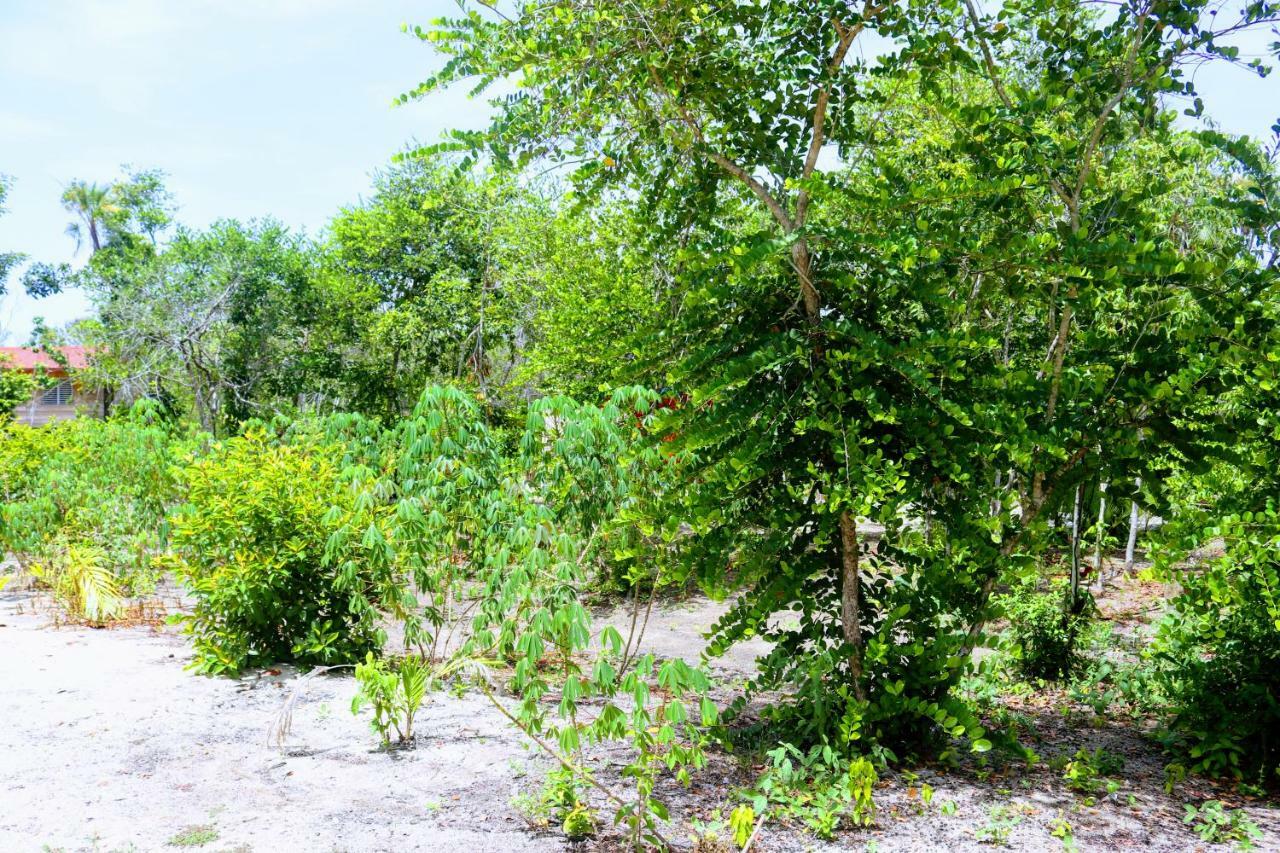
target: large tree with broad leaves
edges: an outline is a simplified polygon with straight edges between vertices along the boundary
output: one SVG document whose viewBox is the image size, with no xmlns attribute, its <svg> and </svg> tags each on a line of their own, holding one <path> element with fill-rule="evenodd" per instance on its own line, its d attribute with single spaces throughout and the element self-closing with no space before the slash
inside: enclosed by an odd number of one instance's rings
<svg viewBox="0 0 1280 853">
<path fill-rule="evenodd" d="M 496 100 L 493 126 L 445 142 L 514 166 L 547 160 L 569 170 L 582 196 L 629 198 L 680 246 L 678 319 L 654 330 L 654 369 L 689 398 L 670 428 L 696 461 L 663 523 L 688 526 L 684 566 L 711 587 L 741 587 L 746 593 L 714 631 L 713 650 L 758 632 L 775 641 L 756 687 L 787 687 L 792 698 L 776 712 L 800 720 L 813 738 L 893 740 L 940 729 L 985 745 L 975 721 L 950 695 L 989 616 L 992 591 L 1009 572 L 1031 565 L 1050 540 L 1050 527 L 1084 483 L 1143 483 L 1157 508 L 1160 487 L 1145 473 L 1153 443 L 1205 464 L 1246 421 L 1210 404 L 1249 378 L 1243 365 L 1256 341 L 1274 335 L 1274 319 L 1260 309 L 1277 289 L 1273 263 L 1253 245 L 1238 188 L 1245 165 L 1222 136 L 1177 129 L 1173 107 L 1203 108 L 1182 68 L 1203 59 L 1238 60 L 1231 36 L 1277 20 L 1275 4 L 1134 1 L 1100 7 L 1060 0 L 1022 0 L 991 9 L 964 2 L 564 2 L 473 5 L 461 16 L 415 32 L 449 57 L 443 70 L 404 97 L 420 97 L 461 80 L 515 81 L 517 94 Z M 874 545 L 864 540 L 865 522 L 884 528 Z M 746 204 L 758 210 L 756 218 L 728 215 Z M 797 622 L 773 619 L 782 609 L 799 612 Z"/>
</svg>

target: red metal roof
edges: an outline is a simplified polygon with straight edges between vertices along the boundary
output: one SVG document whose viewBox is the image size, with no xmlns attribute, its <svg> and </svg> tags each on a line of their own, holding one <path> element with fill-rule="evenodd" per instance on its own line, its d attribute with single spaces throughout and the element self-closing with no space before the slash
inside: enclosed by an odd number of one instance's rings
<svg viewBox="0 0 1280 853">
<path fill-rule="evenodd" d="M 51 373 L 61 372 L 62 366 L 45 352 L 23 347 L 0 347 L 0 368 L 32 372 L 41 366 Z M 82 369 L 88 366 L 89 349 L 82 346 L 63 346 L 55 348 L 65 357 L 70 369 Z"/>
</svg>

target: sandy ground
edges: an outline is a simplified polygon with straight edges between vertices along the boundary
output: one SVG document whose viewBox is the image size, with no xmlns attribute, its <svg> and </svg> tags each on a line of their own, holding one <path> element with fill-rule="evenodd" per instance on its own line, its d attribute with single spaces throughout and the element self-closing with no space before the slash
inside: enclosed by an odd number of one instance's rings
<svg viewBox="0 0 1280 853">
<path fill-rule="evenodd" d="M 177 850 L 181 841 L 202 841 L 202 851 L 496 851 L 573 849 L 559 835 L 531 830 L 510 803 L 513 793 L 534 788 L 547 765 L 482 697 L 437 697 L 419 715 L 416 749 L 380 752 L 366 721 L 348 710 L 355 685 L 348 673 L 311 678 L 295 710 L 291 738 L 283 751 L 270 744 L 268 733 L 298 674 L 287 668 L 252 674 L 238 680 L 207 678 L 188 673 L 189 647 L 172 629 L 55 627 L 27 592 L 0 592 L 0 853 L 47 850 L 124 851 Z M 1045 757 L 1103 744 L 1127 757 L 1125 789 L 1088 807 L 1045 767 L 919 768 L 920 780 L 887 779 L 878 792 L 879 824 L 825 845 L 784 826 L 767 825 L 756 851 L 842 850 L 929 851 L 991 850 L 974 837 L 997 807 L 1010 807 L 1013 818 L 1008 844 L 1019 850 L 1061 850 L 1063 844 L 1049 833 L 1051 820 L 1067 819 L 1081 850 L 1210 850 L 1181 824 L 1182 803 L 1225 794 L 1196 783 L 1168 798 L 1161 789 L 1163 757 L 1138 729 L 1075 723 L 1061 712 L 1061 697 L 1044 696 L 1021 707 L 1034 728 L 1033 746 Z M 749 783 L 752 770 L 718 754 L 689 790 L 667 785 L 677 820 L 668 837 L 687 839 L 687 820 L 730 802 L 734 788 Z M 655 607 L 646 639 L 653 652 L 695 658 L 702 647 L 698 629 L 711 623 L 720 606 L 701 600 Z M 1280 821 L 1275 810 L 1253 802 L 1248 812 L 1267 834 L 1258 849 L 1280 851 Z M 745 647 L 716 667 L 723 678 L 746 672 L 757 649 Z M 925 781 L 936 789 L 932 806 L 925 810 L 911 791 Z M 578 849 L 614 849 L 618 838 L 607 835 Z M 946 800 L 956 803 L 953 815 L 938 808 Z M 605 617 L 623 623 L 629 614 L 618 612 Z"/>
<path fill-rule="evenodd" d="M 294 715 L 292 746 L 285 755 L 268 745 L 268 732 L 285 699 L 293 671 L 235 680 L 198 677 L 183 670 L 190 656 L 184 640 L 172 632 L 133 628 L 106 631 L 78 628 L 48 629 L 42 616 L 14 615 L 12 605 L 1 610 L 0 725 L 0 850 L 161 850 L 174 837 L 194 827 L 207 827 L 218 836 L 203 849 L 271 851 L 475 850 L 560 849 L 554 841 L 531 838 L 508 801 L 526 770 L 527 749 L 481 697 L 433 702 L 419 717 L 420 744 L 415 750 L 380 753 L 366 721 L 350 714 L 354 682 L 349 676 L 313 678 Z"/>
</svg>

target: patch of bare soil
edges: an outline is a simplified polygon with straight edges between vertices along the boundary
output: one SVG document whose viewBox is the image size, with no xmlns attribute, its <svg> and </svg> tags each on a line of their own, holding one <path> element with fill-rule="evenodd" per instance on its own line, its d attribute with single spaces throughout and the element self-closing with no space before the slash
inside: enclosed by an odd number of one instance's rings
<svg viewBox="0 0 1280 853">
<path fill-rule="evenodd" d="M 191 657 L 186 641 L 168 627 L 137 625 L 109 630 L 53 625 L 48 611 L 34 608 L 31 594 L 7 590 L 0 600 L 0 851 L 79 850 L 330 851 L 415 851 L 612 850 L 623 841 L 612 831 L 582 845 L 570 845 L 557 833 L 532 829 L 510 803 L 513 794 L 534 789 L 549 765 L 481 696 L 437 696 L 419 713 L 416 748 L 380 752 L 366 721 L 349 713 L 355 684 L 347 671 L 309 679 L 295 707 L 290 738 L 282 751 L 268 735 L 299 674 L 288 668 L 255 672 L 237 680 L 200 677 L 183 669 Z M 1007 829 L 1007 846 L 1021 850 L 1062 850 L 1053 828 L 1066 821 L 1080 850 L 1211 850 L 1182 824 L 1183 804 L 1216 797 L 1243 807 L 1265 833 L 1259 849 L 1280 851 L 1280 812 L 1206 783 L 1191 781 L 1165 795 L 1162 756 L 1145 723 L 1101 723 L 1060 690 L 1002 699 L 1023 724 L 1023 740 L 1044 759 L 1032 768 L 1017 760 L 964 761 L 960 767 L 927 766 L 881 781 L 878 825 L 824 843 L 782 824 L 767 823 L 753 849 L 765 853 L 813 850 L 950 851 L 991 850 L 979 840 L 993 824 Z M 718 752 L 687 790 L 667 779 L 662 786 L 674 813 L 666 837 L 688 843 L 688 821 L 733 804 L 735 790 L 751 783 L 754 769 Z M 700 600 L 656 603 L 644 638 L 649 652 L 696 660 L 704 645 L 700 634 L 722 611 L 722 605 Z M 1102 747 L 1125 757 L 1122 788 L 1089 804 L 1049 766 L 1054 755 L 1071 755 L 1080 748 Z M 714 664 L 725 695 L 746 675 L 763 646 L 745 646 Z M 1158 591 L 1124 587 L 1115 597 L 1119 619 L 1157 606 Z M 602 780 L 622 791 L 627 786 L 616 774 L 626 755 L 605 750 Z M 625 629 L 632 613 L 624 606 L 599 618 Z M 935 789 L 930 805 L 922 804 L 922 785 Z"/>
<path fill-rule="evenodd" d="M 17 610 L 12 596 L 0 606 L 0 785 L 0 851 L 177 849 L 181 840 L 215 835 L 198 849 L 216 851 L 554 850 L 560 842 L 531 836 L 508 801 L 529 772 L 541 773 L 541 764 L 483 697 L 439 698 L 420 712 L 415 749 L 381 752 L 367 722 L 349 712 L 356 685 L 350 675 L 312 678 L 295 710 L 291 743 L 284 753 L 268 744 L 268 733 L 298 673 L 288 668 L 257 673 L 237 680 L 202 677 L 183 670 L 191 655 L 184 639 L 169 629 L 50 628 L 47 617 Z"/>
</svg>

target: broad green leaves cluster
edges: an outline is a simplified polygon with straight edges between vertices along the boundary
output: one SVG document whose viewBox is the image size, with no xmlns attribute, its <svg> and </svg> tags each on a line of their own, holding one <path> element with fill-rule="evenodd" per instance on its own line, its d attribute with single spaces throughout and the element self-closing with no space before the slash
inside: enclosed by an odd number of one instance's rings
<svg viewBox="0 0 1280 853">
<path fill-rule="evenodd" d="M 481 686 L 503 712 L 556 758 L 578 782 L 601 787 L 635 838 L 658 838 L 656 821 L 667 815 L 653 788 L 661 771 L 676 771 L 679 778 L 702 763 L 703 727 L 715 721 L 717 708 L 705 698 L 707 676 L 682 659 L 658 660 L 639 649 L 640 635 L 608 626 L 596 632 L 585 604 L 588 589 L 614 559 L 634 566 L 628 580 L 639 589 L 655 590 L 679 533 L 676 525 L 637 525 L 636 517 L 650 518 L 680 460 L 641 436 L 651 423 L 654 395 L 635 389 L 618 390 L 606 405 L 596 407 L 553 396 L 532 403 L 515 447 L 505 447 L 485 424 L 478 400 L 459 389 L 428 387 L 411 416 L 390 432 L 379 465 L 354 464 L 347 471 L 354 499 L 328 516 L 336 528 L 325 551 L 344 574 L 363 564 L 401 584 L 398 613 L 405 620 L 405 642 L 433 659 L 467 661 L 474 672 L 509 666 L 515 708 L 505 707 L 485 674 Z M 624 774 L 636 786 L 631 797 L 607 789 L 595 780 L 586 747 L 611 740 L 627 740 L 635 752 Z"/>
<path fill-rule="evenodd" d="M 20 405 L 29 402 L 40 386 L 30 373 L 11 369 L 6 366 L 3 359 L 0 359 L 0 420 L 9 420 L 12 416 L 14 409 Z"/>
<path fill-rule="evenodd" d="M 163 519 L 179 493 L 172 469 L 187 438 L 159 419 L 156 406 L 144 401 L 125 414 L 110 420 L 79 419 L 36 428 L 10 423 L 0 427 L 0 549 L 13 554 L 20 564 L 40 574 L 60 595 L 73 616 L 99 621 L 119 614 L 120 607 L 92 605 L 99 589 L 104 599 L 152 592 L 160 572 L 156 559 L 164 545 Z"/>
<path fill-rule="evenodd" d="M 1230 33 L 1276 19 L 1272 3 L 1244 3 L 1234 24 L 1200 1 L 1123 3 L 1104 14 L 1084 4 L 1037 0 L 980 7 L 971 2 L 834 4 L 823 2 L 575 3 L 466 6 L 463 15 L 414 32 L 446 56 L 444 69 L 405 97 L 423 97 L 456 82 L 516 80 L 518 95 L 493 100 L 496 118 L 487 132 L 457 134 L 450 145 L 514 165 L 562 163 L 585 200 L 627 199 L 675 248 L 676 311 L 651 326 L 645 367 L 681 401 L 662 428 L 685 463 L 668 491 L 668 511 L 692 531 L 677 553 L 678 576 L 743 594 L 712 632 L 712 652 L 757 635 L 774 643 L 749 691 L 781 696 L 763 722 L 800 742 L 860 751 L 964 734 L 978 750 L 989 746 L 975 717 L 951 695 L 992 612 L 991 596 L 1002 581 L 1031 570 L 1054 543 L 1053 530 L 1082 491 L 1124 501 L 1141 480 L 1149 512 L 1169 506 L 1152 446 L 1203 471 L 1224 456 L 1230 437 L 1257 430 L 1248 407 L 1220 405 L 1250 381 L 1259 341 L 1275 342 L 1274 207 L 1266 207 L 1272 169 L 1249 143 L 1179 127 L 1170 104 L 1195 94 L 1182 65 L 1194 55 L 1234 58 Z"/>
<path fill-rule="evenodd" d="M 355 676 L 359 688 L 352 702 L 352 712 L 357 713 L 368 704 L 374 713 L 370 724 L 381 738 L 384 747 L 391 746 L 391 734 L 395 732 L 397 744 L 411 744 L 414 737 L 414 718 L 429 689 L 435 686 L 430 664 L 415 656 L 407 656 L 393 663 L 377 659 L 370 651 L 364 662 L 356 665 Z"/>
<path fill-rule="evenodd" d="M 846 821 L 854 826 L 872 826 L 876 816 L 872 792 L 879 778 L 871 762 L 861 757 L 850 760 L 840 755 L 829 746 L 815 746 L 805 753 L 786 742 L 768 752 L 768 765 L 751 793 L 754 811 L 798 820 L 818 837 L 830 840 Z"/>
<path fill-rule="evenodd" d="M 1172 523 L 1157 565 L 1163 576 L 1178 582 L 1182 591 L 1162 625 L 1153 653 L 1163 691 L 1172 699 L 1172 726 L 1187 754 L 1187 766 L 1197 772 L 1274 782 L 1280 772 L 1280 753 L 1271 734 L 1280 722 L 1280 516 L 1275 497 L 1274 455 L 1248 455 L 1233 488 L 1213 496 L 1228 500 L 1215 505 L 1207 501 L 1203 485 L 1190 494 L 1201 508 L 1189 507 Z M 1214 555 L 1202 565 L 1180 563 L 1185 556 L 1207 552 Z M 1268 412 L 1276 411 L 1273 400 Z"/>
<path fill-rule="evenodd" d="M 1059 581 L 1041 592 L 1034 582 L 1017 585 L 995 602 L 1008 620 L 1018 668 L 1025 678 L 1052 681 L 1068 680 L 1079 671 L 1083 662 L 1080 652 L 1084 634 L 1091 624 L 1095 608 L 1093 601 L 1085 596 L 1074 602 L 1070 601 L 1071 591 L 1068 584 Z"/>
</svg>

